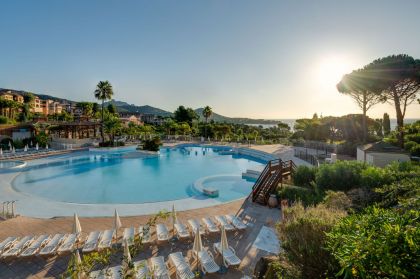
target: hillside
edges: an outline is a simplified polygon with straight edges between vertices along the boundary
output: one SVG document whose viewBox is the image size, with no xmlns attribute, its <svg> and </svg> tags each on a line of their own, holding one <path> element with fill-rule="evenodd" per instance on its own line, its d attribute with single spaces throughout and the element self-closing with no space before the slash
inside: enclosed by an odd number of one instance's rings
<svg viewBox="0 0 420 279">
<path fill-rule="evenodd" d="M 149 114 L 153 114 L 158 115 L 164 117 L 168 117 L 172 115 L 172 113 L 164 110 L 147 105 L 139 106 L 133 104 L 129 104 L 125 102 L 121 101 L 114 100 L 105 103 L 107 104 L 111 103 L 114 104 L 119 112 L 127 112 L 136 113 Z"/>
<path fill-rule="evenodd" d="M 208 121 L 212 120 L 216 122 L 222 122 L 240 124 L 276 124 L 280 122 L 280 121 L 275 120 L 257 119 L 245 118 L 239 117 L 229 117 L 218 114 L 214 112 Z M 203 108 L 199 108 L 194 111 L 200 116 L 201 121 L 205 119 L 202 115 Z"/>
<path fill-rule="evenodd" d="M 113 100 L 104 104 L 108 105 L 110 103 L 114 104 L 119 112 L 137 113 L 146 114 L 153 114 L 158 115 L 164 117 L 169 117 L 173 115 L 173 113 L 165 110 L 147 105 L 140 106 L 117 100 Z M 214 112 L 210 118 L 212 120 L 216 122 L 223 122 L 241 124 L 276 124 L 280 121 L 275 120 L 257 119 L 246 118 L 230 117 L 224 116 Z M 74 104 L 78 102 L 67 99 L 44 94 L 31 93 L 43 100 L 49 99 L 63 103 L 67 103 Z M 0 88 L 0 92 L 6 91 L 10 91 L 17 94 L 24 95 L 31 92 L 21 90 L 7 89 Z M 199 108 L 194 111 L 199 115 L 201 120 L 205 120 L 202 114 L 203 108 Z"/>
</svg>

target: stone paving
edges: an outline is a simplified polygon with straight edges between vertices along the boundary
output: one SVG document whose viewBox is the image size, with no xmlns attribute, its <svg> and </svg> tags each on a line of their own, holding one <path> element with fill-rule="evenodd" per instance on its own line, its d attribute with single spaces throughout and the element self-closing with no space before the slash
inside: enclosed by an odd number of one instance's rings
<svg viewBox="0 0 420 279">
<path fill-rule="evenodd" d="M 189 218 L 201 218 L 205 216 L 213 216 L 223 214 L 238 214 L 249 225 L 245 232 L 228 233 L 229 245 L 233 247 L 242 261 L 241 265 L 236 269 L 230 268 L 228 273 L 223 275 L 218 274 L 206 275 L 205 278 L 240 278 L 244 275 L 252 275 L 254 267 L 259 258 L 269 254 L 252 246 L 254 241 L 263 225 L 273 227 L 280 217 L 280 209 L 272 209 L 254 204 L 245 199 L 221 205 L 212 207 L 179 212 L 177 214 L 179 220 L 185 223 Z M 70 255 L 60 255 L 49 258 L 34 257 L 29 259 L 18 259 L 0 263 L 0 278 L 59 278 L 67 267 Z M 72 217 L 64 217 L 49 219 L 42 219 L 23 217 L 19 217 L 0 222 L 0 241 L 9 236 L 39 235 L 41 234 L 68 233 L 72 231 Z M 195 264 L 191 259 L 191 253 L 193 238 L 187 241 L 180 241 L 158 245 L 154 243 L 147 247 L 133 260 L 146 259 L 158 255 L 164 256 L 166 261 L 168 255 L 173 252 L 182 251 L 184 255 L 189 257 L 191 266 L 195 268 Z M 80 218 L 84 237 L 90 232 L 96 230 L 103 230 L 112 227 L 113 217 L 102 217 L 98 218 Z M 130 217 L 121 217 L 123 227 L 136 226 L 146 223 L 150 215 Z M 203 236 L 203 245 L 212 249 L 212 243 L 219 241 L 220 235 Z M 112 256 L 112 265 L 121 265 L 122 254 Z M 171 278 L 176 278 L 175 269 L 170 268 Z M 216 256 L 216 262 L 220 264 L 221 260 L 220 256 Z M 171 228 L 169 220 L 163 221 Z M 118 235 L 123 235 L 121 230 Z"/>
</svg>

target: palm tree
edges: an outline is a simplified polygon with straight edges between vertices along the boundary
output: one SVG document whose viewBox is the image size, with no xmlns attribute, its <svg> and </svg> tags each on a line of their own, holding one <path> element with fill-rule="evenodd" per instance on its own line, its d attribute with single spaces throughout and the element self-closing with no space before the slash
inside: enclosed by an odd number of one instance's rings
<svg viewBox="0 0 420 279">
<path fill-rule="evenodd" d="M 112 98 L 113 94 L 113 90 L 112 86 L 109 81 L 100 81 L 97 85 L 95 92 L 94 91 L 95 98 L 101 101 L 101 132 L 102 142 L 104 142 L 104 126 L 103 128 L 104 122 L 104 101 L 109 100 Z"/>
<path fill-rule="evenodd" d="M 202 114 L 205 119 L 206 124 L 205 127 L 205 136 L 207 139 L 207 128 L 208 120 L 211 116 L 213 112 L 212 111 L 211 107 L 207 106 L 205 106 L 202 112 Z"/>
</svg>

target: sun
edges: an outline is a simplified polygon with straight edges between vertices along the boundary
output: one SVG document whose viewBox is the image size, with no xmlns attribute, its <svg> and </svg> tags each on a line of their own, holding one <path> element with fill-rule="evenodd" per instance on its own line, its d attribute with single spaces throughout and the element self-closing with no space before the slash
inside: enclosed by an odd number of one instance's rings
<svg viewBox="0 0 420 279">
<path fill-rule="evenodd" d="M 334 87 L 335 89 L 336 84 L 340 81 L 343 75 L 348 73 L 352 71 L 353 67 L 352 66 L 351 60 L 345 58 L 340 56 L 330 56 L 324 58 L 319 61 L 316 70 L 316 77 L 319 84 L 324 88 L 330 88 Z"/>
</svg>

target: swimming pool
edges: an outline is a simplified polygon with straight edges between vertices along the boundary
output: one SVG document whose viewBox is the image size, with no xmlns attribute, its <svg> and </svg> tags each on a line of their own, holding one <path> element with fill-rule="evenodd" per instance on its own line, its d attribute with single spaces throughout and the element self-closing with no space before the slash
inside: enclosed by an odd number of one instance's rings
<svg viewBox="0 0 420 279">
<path fill-rule="evenodd" d="M 192 197 L 204 199 L 209 198 L 204 196 L 193 187 L 194 182 L 207 176 L 224 175 L 230 175 L 239 176 L 248 169 L 261 168 L 264 162 L 254 158 L 233 154 L 227 151 L 231 148 L 221 147 L 186 146 L 177 148 L 162 148 L 158 156 L 151 158 L 124 158 L 124 152 L 133 152 L 135 148 L 127 149 L 110 154 L 90 152 L 82 155 L 62 159 L 55 162 L 33 166 L 24 171 L 15 178 L 12 184 L 17 191 L 56 201 L 71 203 L 88 204 L 132 204 L 179 200 Z M 234 200 L 247 196 L 251 190 L 253 182 L 242 179 L 227 179 L 218 183 L 211 183 L 211 187 L 219 190 L 219 195 L 216 199 L 222 202 Z"/>
</svg>

